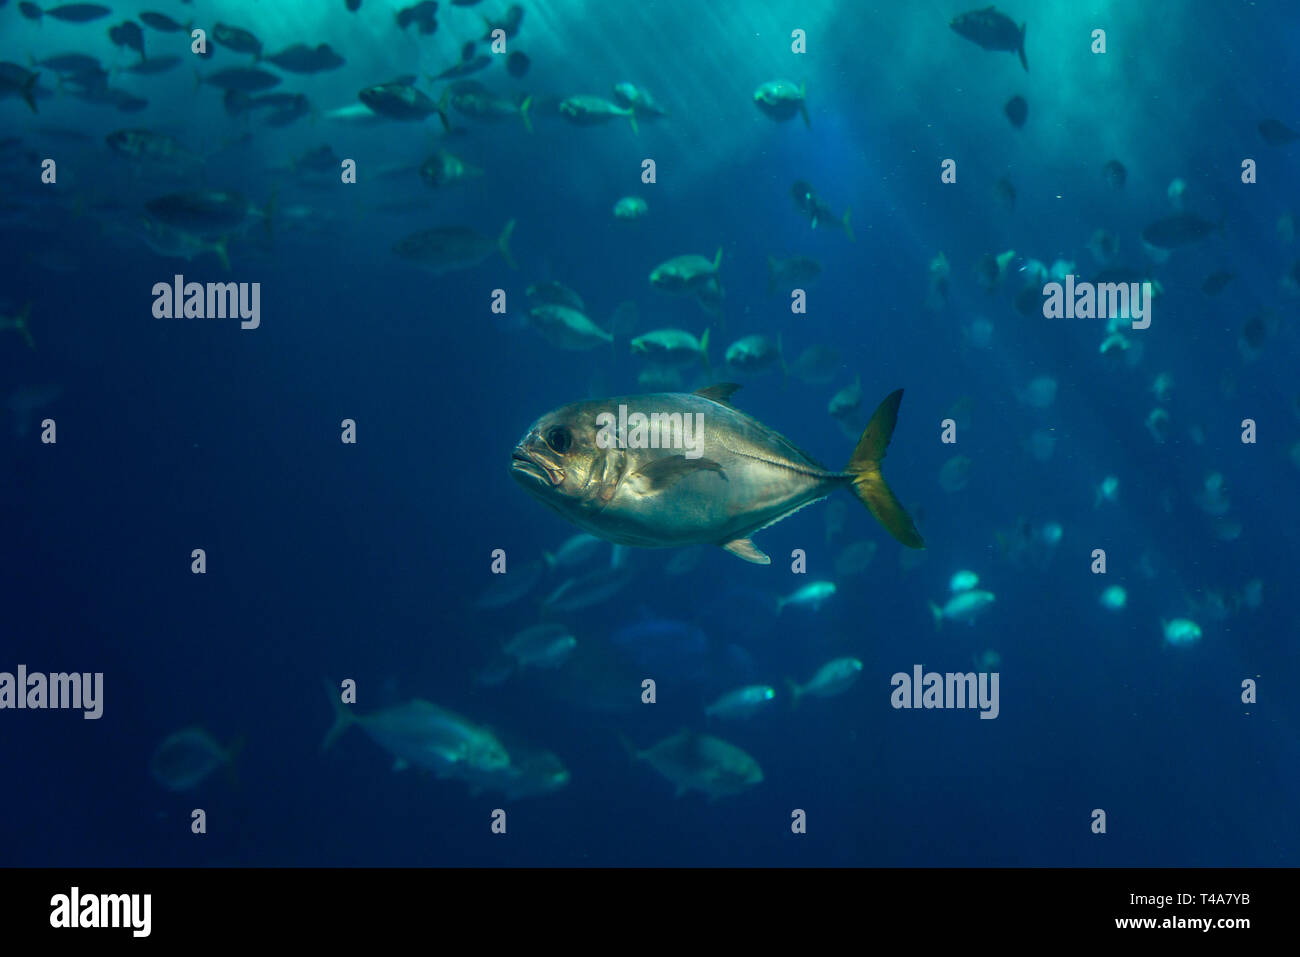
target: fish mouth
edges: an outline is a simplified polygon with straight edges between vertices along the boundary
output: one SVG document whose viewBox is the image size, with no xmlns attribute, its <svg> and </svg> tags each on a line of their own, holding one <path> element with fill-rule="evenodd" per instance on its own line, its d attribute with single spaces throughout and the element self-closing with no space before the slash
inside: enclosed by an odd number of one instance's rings
<svg viewBox="0 0 1300 957">
<path fill-rule="evenodd" d="M 525 476 L 540 484 L 559 486 L 564 481 L 564 473 L 562 469 L 550 465 L 531 454 L 520 445 L 512 451 L 511 460 L 511 470 L 517 479 L 523 482 Z"/>
</svg>

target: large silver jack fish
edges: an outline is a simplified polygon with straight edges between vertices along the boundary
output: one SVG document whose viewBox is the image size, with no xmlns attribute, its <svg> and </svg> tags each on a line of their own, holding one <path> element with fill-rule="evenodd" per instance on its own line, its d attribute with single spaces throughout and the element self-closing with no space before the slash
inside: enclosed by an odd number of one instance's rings
<svg viewBox="0 0 1300 957">
<path fill-rule="evenodd" d="M 825 497 L 837 488 L 848 487 L 890 534 L 907 547 L 924 548 L 924 540 L 882 476 L 880 465 L 895 427 L 903 390 L 894 391 L 877 407 L 844 472 L 830 471 L 775 431 L 730 405 L 729 398 L 740 386 L 726 382 L 691 393 L 663 393 L 585 401 L 561 407 L 537 419 L 512 452 L 511 474 L 531 494 L 592 535 L 623 545 L 658 548 L 714 543 L 746 561 L 767 565 L 772 560 L 749 539 L 752 534 Z"/>
</svg>

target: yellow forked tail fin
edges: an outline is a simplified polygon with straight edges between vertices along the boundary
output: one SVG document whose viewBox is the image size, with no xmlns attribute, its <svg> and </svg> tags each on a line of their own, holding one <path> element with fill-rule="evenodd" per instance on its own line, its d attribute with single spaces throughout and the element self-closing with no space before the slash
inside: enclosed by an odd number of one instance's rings
<svg viewBox="0 0 1300 957">
<path fill-rule="evenodd" d="M 924 548 L 924 541 L 915 525 L 884 480 L 880 466 L 893 433 L 903 393 L 901 389 L 892 393 L 881 402 L 862 435 L 846 469 L 853 477 L 853 493 L 865 504 L 877 521 L 901 543 L 911 548 Z"/>
</svg>

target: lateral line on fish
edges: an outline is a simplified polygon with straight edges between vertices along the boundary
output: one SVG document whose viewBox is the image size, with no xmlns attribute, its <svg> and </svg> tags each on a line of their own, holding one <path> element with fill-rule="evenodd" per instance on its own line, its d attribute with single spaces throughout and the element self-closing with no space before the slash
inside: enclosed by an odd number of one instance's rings
<svg viewBox="0 0 1300 957">
<path fill-rule="evenodd" d="M 821 469 L 815 469 L 810 466 L 800 466 L 794 463 L 772 459 L 740 449 L 728 446 L 725 442 L 719 441 L 719 445 L 733 454 L 759 462 L 797 474 L 823 479 L 846 479 L 851 477 L 844 473 L 836 473 Z"/>
</svg>

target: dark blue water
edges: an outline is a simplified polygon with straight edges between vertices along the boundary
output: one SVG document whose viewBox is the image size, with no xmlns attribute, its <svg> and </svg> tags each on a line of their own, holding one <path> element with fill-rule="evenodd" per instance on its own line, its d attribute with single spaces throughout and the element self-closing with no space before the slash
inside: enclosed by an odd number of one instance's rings
<svg viewBox="0 0 1300 957">
<path fill-rule="evenodd" d="M 280 130 L 224 111 L 219 90 L 195 90 L 186 37 L 145 30 L 147 54 L 184 57 L 160 78 L 114 73 L 109 84 L 149 101 L 138 114 L 79 100 L 42 68 L 36 114 L 16 95 L 0 99 L 3 157 L 0 316 L 31 306 L 32 350 L 13 332 L 0 333 L 0 391 L 8 406 L 0 444 L 0 670 L 103 672 L 104 717 L 92 722 L 70 711 L 0 710 L 0 860 L 15 865 L 618 865 L 1292 865 L 1297 862 L 1296 493 L 1300 467 L 1294 240 L 1277 221 L 1296 212 L 1297 146 L 1269 146 L 1256 128 L 1266 118 L 1296 128 L 1298 13 L 1286 4 L 1135 9 L 1122 4 L 1019 3 L 1030 72 L 1009 52 L 984 51 L 946 26 L 961 5 L 528 3 L 516 47 L 533 59 L 523 79 L 496 64 L 474 78 L 507 97 L 535 96 L 534 128 L 451 117 L 464 135 L 443 137 L 439 120 L 350 127 L 327 115 L 392 76 L 438 73 L 504 4 L 440 8 L 436 35 L 397 30 L 392 3 L 157 2 L 175 19 L 245 26 L 270 49 L 326 41 L 349 61 L 337 72 L 283 77 L 279 90 L 306 93 L 317 113 Z M 864 412 L 897 387 L 906 393 L 884 473 L 928 540 L 920 564 L 843 492 L 844 529 L 827 543 L 826 501 L 756 535 L 774 564 L 756 566 L 714 549 L 687 575 L 666 574 L 673 551 L 632 553 L 633 582 L 608 602 L 562 616 L 580 643 L 573 662 L 487 688 L 476 676 L 566 576 L 554 571 L 527 596 L 501 609 L 476 608 L 496 548 L 518 569 L 578 530 L 523 492 L 507 473 L 511 446 L 540 414 L 571 401 L 642 391 L 627 340 L 587 352 L 560 351 L 524 325 L 526 286 L 550 278 L 576 288 L 598 325 L 628 299 L 640 308 L 638 329 L 711 330 L 710 358 L 721 381 L 725 346 L 748 333 L 780 334 L 789 361 L 815 343 L 842 353 L 829 384 L 754 375 L 733 401 L 835 469 L 854 445 L 825 410 L 831 394 L 861 376 Z M 556 793 L 514 800 L 409 770 L 355 730 L 322 756 L 317 747 L 332 718 L 320 678 L 356 680 L 360 714 L 419 697 L 561 759 L 572 778 Z M 1013 308 L 1029 260 L 1101 268 L 1085 246 L 1101 227 L 1119 236 L 1117 261 L 1161 283 L 1151 325 L 1119 360 L 1099 355 L 1104 319 L 1051 320 Z M 270 238 L 259 213 L 230 235 L 231 273 L 210 253 L 189 261 L 157 255 L 138 236 L 144 203 L 168 192 L 237 189 L 260 207 L 274 195 Z M 762 765 L 762 784 L 716 801 L 683 795 L 622 745 L 645 749 L 685 727 L 725 738 Z M 106 37 L 136 6 L 88 24 L 28 21 L 11 2 L 0 9 L 0 59 L 18 64 L 73 50 L 123 68 L 139 59 Z M 1000 715 L 890 707 L 895 672 L 969 671 L 986 650 L 999 657 Z M 392 243 L 415 230 L 462 224 L 494 237 L 511 218 L 513 256 L 438 276 L 392 254 Z M 261 283 L 261 321 L 153 318 L 153 285 L 186 280 Z M 171 794 L 150 776 L 150 757 L 166 735 L 194 725 L 243 751 L 192 790 Z M 650 288 L 648 272 L 667 257 L 723 248 L 724 320 Z M 578 128 L 555 113 L 554 100 L 629 80 L 651 90 L 669 117 Z M 109 151 L 103 137 L 121 127 L 165 132 L 205 159 L 201 171 L 161 172 Z M 1143 227 L 1176 211 L 1166 190 L 1179 178 L 1183 208 L 1225 228 L 1164 258 L 1142 247 Z M 799 254 L 823 264 L 804 316 L 767 291 L 766 256 Z M 842 695 L 790 705 L 785 685 L 844 655 L 862 661 L 862 679 Z M 972 569 L 997 602 L 972 625 L 931 620 L 957 569 Z M 770 710 L 744 723 L 705 722 L 703 707 L 725 690 L 758 681 L 779 691 Z M 753 88 L 778 76 L 806 85 L 811 124 L 775 122 L 753 107 Z M 320 143 L 357 162 L 358 183 L 311 185 L 284 168 Z M 837 212 L 850 208 L 857 241 L 802 217 L 789 197 L 793 181 L 805 178 Z M 485 175 L 435 192 L 412 171 L 436 148 L 453 150 Z M 835 580 L 839 591 L 816 612 L 773 604 L 811 579 Z M 1235 537 L 1195 502 L 1211 474 L 1222 475 Z M 836 573 L 838 552 L 863 539 L 879 546 L 863 575 Z M 946 304 L 927 307 L 928 265 L 942 252 L 952 267 Z M 975 277 L 981 257 L 1014 249 L 1007 277 L 990 292 Z M 1161 620 L 1193 619 L 1204 635 L 1186 648 L 1164 643 Z M 609 210 L 623 194 L 647 198 L 646 219 L 619 223 Z M 958 453 L 971 461 L 966 487 L 946 490 L 939 470 Z M 1057 381 L 1055 402 L 1036 409 L 1021 394 L 1039 376 Z M 1028 124 L 1014 130 L 1001 108 L 1016 93 L 1029 101 Z M 1157 444 L 1143 422 L 1156 406 L 1169 414 L 1167 440 Z M 201 72 L 254 63 L 220 46 Z M 1127 588 L 1127 607 L 1107 612 L 1097 598 L 1112 583 Z M 1201 290 L 1216 269 L 1236 276 L 1217 298 Z M 1026 444 L 1041 429 L 1057 439 L 1046 461 Z M 1117 500 L 1093 504 L 1106 475 L 1120 479 Z M 1238 345 L 1252 316 L 1265 328 L 1257 348 Z M 1119 190 L 1101 172 L 1111 158 L 1128 170 Z M 1015 184 L 1014 209 L 993 193 L 1002 176 Z M 644 677 L 658 680 L 657 703 L 639 702 Z M 508 836 L 490 833 L 495 808 L 508 812 Z M 807 30 L 808 53 L 790 53 L 792 29 Z M 1106 29 L 1108 53 L 1089 52 L 1092 29 Z M 43 158 L 57 161 L 57 183 L 38 182 Z M 507 291 L 508 317 L 489 311 L 496 288 Z M 790 573 L 793 549 L 806 550 L 807 576 Z M 207 834 L 189 832 L 193 808 L 207 812 Z M 993 327 L 983 348 L 970 338 L 977 319 Z M 207 574 L 190 574 L 194 548 L 206 550 Z M 1150 390 L 1161 372 L 1174 383 L 1162 402 Z M 1055 547 L 1037 537 L 1050 522 L 1064 529 Z M 957 420 L 956 446 L 939 441 L 947 417 Z M 1241 183 L 1243 159 L 1258 163 L 1258 183 Z M 1106 550 L 1107 575 L 1092 574 L 1093 549 Z M 807 834 L 791 833 L 792 810 L 807 812 Z M 340 442 L 342 420 L 356 420 L 356 444 Z M 657 182 L 640 182 L 642 159 L 655 159 Z M 957 183 L 939 182 L 946 158 L 957 161 Z M 42 418 L 56 421 L 57 443 L 42 443 Z M 1258 442 L 1242 443 L 1242 419 L 1256 421 Z"/>
</svg>

